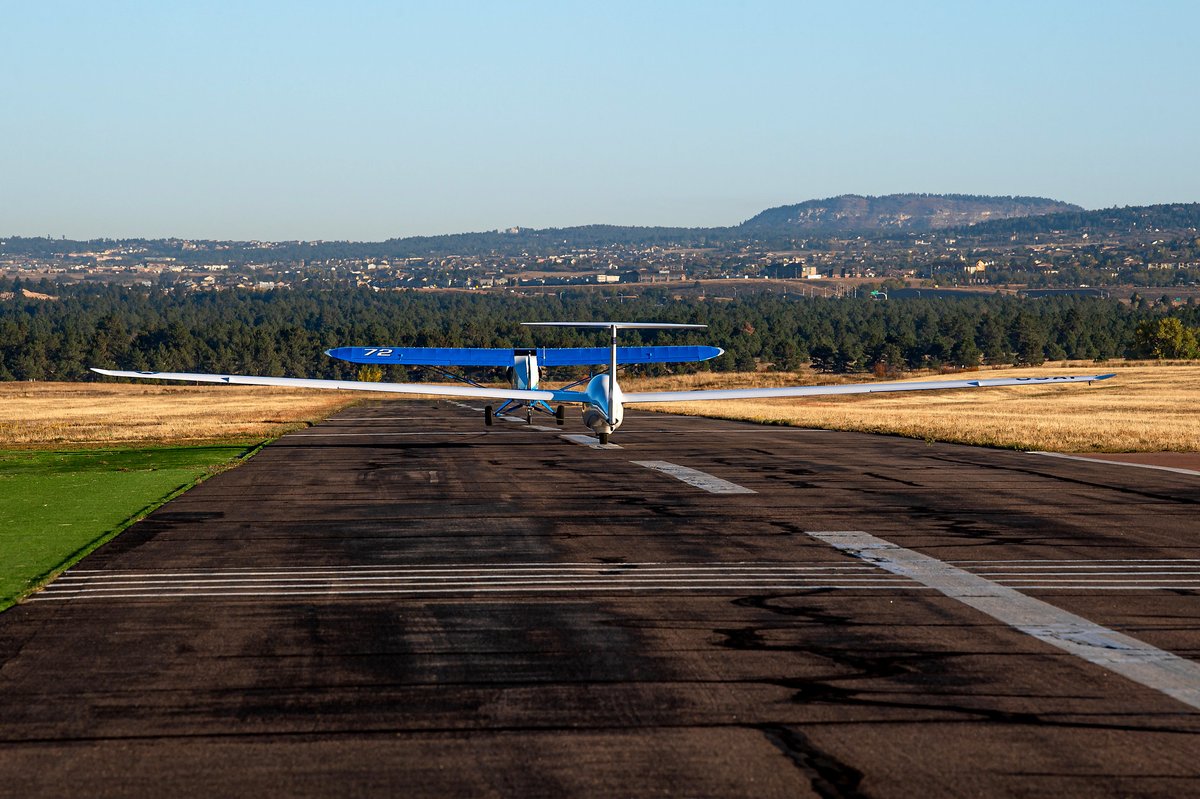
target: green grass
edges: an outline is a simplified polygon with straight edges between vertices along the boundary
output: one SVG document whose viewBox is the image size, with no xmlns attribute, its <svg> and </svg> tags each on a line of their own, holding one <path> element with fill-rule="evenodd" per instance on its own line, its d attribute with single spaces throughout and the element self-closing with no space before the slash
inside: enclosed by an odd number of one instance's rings
<svg viewBox="0 0 1200 799">
<path fill-rule="evenodd" d="M 195 447 L 73 451 L 0 451 L 0 611 L 8 607 L 173 496 L 255 450 L 242 446 Z"/>
</svg>

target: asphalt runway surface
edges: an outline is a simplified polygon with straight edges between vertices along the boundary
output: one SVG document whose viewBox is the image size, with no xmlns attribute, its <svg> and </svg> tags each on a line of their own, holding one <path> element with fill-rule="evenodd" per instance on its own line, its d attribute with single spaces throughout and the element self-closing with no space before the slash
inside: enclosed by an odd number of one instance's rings
<svg viewBox="0 0 1200 799">
<path fill-rule="evenodd" d="M 581 428 L 499 421 L 489 429 L 467 403 L 417 401 L 368 402 L 269 446 L 246 465 L 219 475 L 153 513 L 25 603 L 0 615 L 0 796 L 703 796 L 707 797 L 1176 796 L 1200 793 L 1200 520 L 1200 475 L 867 435 L 804 430 L 633 412 L 607 449 L 560 438 Z"/>
</svg>

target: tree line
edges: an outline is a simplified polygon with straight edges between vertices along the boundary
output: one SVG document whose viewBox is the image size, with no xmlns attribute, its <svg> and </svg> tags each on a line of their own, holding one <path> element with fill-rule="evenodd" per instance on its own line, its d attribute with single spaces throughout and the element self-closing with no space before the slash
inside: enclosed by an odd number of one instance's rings
<svg viewBox="0 0 1200 799">
<path fill-rule="evenodd" d="M 825 371 L 890 373 L 909 369 L 1016 363 L 1032 365 L 1059 359 L 1100 360 L 1116 357 L 1196 358 L 1200 308 L 1126 304 L 1103 298 L 1058 297 L 1035 300 L 1001 296 L 890 300 L 805 298 L 758 294 L 726 302 L 673 300 L 666 291 L 648 291 L 634 299 L 596 292 L 568 292 L 536 299 L 477 293 L 378 292 L 367 289 L 192 292 L 87 284 L 26 284 L 26 288 L 57 297 L 53 300 L 28 298 L 9 281 L 0 279 L 0 339 L 0 380 L 95 380 L 89 366 L 146 370 L 229 372 L 353 379 L 357 368 L 323 355 L 334 346 L 599 346 L 605 343 L 594 331 L 522 328 L 521 321 L 576 320 L 638 320 L 707 324 L 709 329 L 678 334 L 629 334 L 624 343 L 711 344 L 725 348 L 723 356 L 700 365 L 652 366 L 650 372 L 709 370 L 794 369 L 808 363 Z M 387 371 L 385 379 L 414 379 L 398 366 Z"/>
</svg>

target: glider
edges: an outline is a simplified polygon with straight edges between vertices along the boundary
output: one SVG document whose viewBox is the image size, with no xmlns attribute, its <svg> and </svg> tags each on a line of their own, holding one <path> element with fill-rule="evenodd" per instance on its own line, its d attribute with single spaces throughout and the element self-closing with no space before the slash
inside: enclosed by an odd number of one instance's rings
<svg viewBox="0 0 1200 799">
<path fill-rule="evenodd" d="M 327 351 L 331 356 L 358 363 L 406 363 L 416 365 L 474 365 L 505 366 L 512 369 L 512 388 L 490 388 L 471 383 L 455 386 L 414 383 L 393 383 L 236 375 L 127 371 L 92 368 L 94 372 L 113 377 L 342 390 L 354 390 L 485 399 L 519 403 L 549 411 L 549 403 L 575 403 L 583 406 L 582 421 L 603 445 L 622 424 L 625 404 L 792 397 L 1075 383 L 1089 383 L 1109 379 L 1115 374 L 850 384 L 842 385 L 623 393 L 616 378 L 619 363 L 648 363 L 662 360 L 636 360 L 639 351 L 651 351 L 643 357 L 701 360 L 721 353 L 715 348 L 617 347 L 618 331 L 630 329 L 696 330 L 707 326 L 691 324 L 625 322 L 526 322 L 525 326 L 603 329 L 610 332 L 609 347 L 549 350 L 513 350 L 410 348 L 343 348 Z M 607 371 L 561 389 L 542 389 L 539 384 L 538 365 L 553 365 L 554 357 L 596 359 L 598 352 L 607 355 Z M 485 411 L 485 422 L 490 424 L 493 413 L 490 404 Z M 560 425 L 564 419 L 561 406 L 555 414 Z M 581 360 L 576 365 L 595 364 L 596 360 Z M 587 382 L 581 392 L 573 386 Z"/>
<path fill-rule="evenodd" d="M 609 349 L 603 347 L 581 348 L 436 348 L 414 347 L 342 347 L 326 350 L 326 355 L 353 363 L 375 365 L 399 365 L 428 367 L 446 377 L 482 388 L 478 383 L 445 370 L 446 366 L 506 368 L 514 389 L 533 390 L 540 388 L 540 367 L 589 366 L 607 364 L 610 359 Z M 645 346 L 641 347 L 616 347 L 617 365 L 636 364 L 698 362 L 716 357 L 725 352 L 720 348 L 708 346 Z M 532 412 L 537 411 L 554 415 L 559 424 L 563 424 L 563 405 L 554 410 L 543 400 L 506 399 L 493 415 L 512 414 L 521 407 L 525 407 L 527 421 L 532 421 Z M 485 424 L 491 425 L 493 413 L 489 405 L 485 410 Z M 590 379 L 586 378 L 561 388 L 569 389 Z"/>
</svg>

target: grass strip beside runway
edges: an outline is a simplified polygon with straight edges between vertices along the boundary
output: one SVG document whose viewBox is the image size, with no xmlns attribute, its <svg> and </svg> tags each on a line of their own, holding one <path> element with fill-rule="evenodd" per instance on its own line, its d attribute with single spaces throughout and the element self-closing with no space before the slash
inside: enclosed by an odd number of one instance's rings
<svg viewBox="0 0 1200 799">
<path fill-rule="evenodd" d="M 150 448 L 74 451 L 0 451 L 0 610 L 5 609 L 164 502 L 208 476 L 251 454 L 257 448 L 241 446 L 211 446 L 205 447 Z"/>
</svg>

